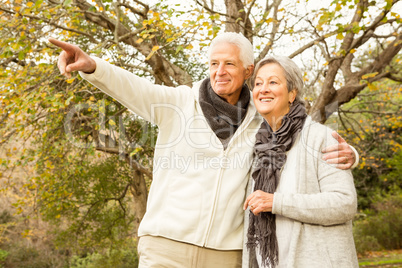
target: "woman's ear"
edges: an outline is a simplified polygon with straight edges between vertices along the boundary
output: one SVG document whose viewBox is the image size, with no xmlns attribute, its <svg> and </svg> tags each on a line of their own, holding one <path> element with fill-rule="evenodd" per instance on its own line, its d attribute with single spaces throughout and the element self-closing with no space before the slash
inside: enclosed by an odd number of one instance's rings
<svg viewBox="0 0 402 268">
<path fill-rule="evenodd" d="M 289 93 L 289 102 L 290 104 L 293 103 L 297 95 L 297 90 L 295 89 L 290 92 Z"/>
</svg>

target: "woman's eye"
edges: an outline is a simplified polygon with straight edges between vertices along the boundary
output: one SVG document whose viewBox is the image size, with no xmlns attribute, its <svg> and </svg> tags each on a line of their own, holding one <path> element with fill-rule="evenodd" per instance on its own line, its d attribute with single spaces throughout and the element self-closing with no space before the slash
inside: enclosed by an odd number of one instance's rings
<svg viewBox="0 0 402 268">
<path fill-rule="evenodd" d="M 276 84 L 276 81 L 270 81 L 270 84 Z"/>
</svg>

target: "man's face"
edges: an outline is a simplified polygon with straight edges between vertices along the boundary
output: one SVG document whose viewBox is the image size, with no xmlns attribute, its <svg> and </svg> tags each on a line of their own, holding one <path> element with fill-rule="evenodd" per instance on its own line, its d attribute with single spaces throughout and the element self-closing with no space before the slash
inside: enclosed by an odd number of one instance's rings
<svg viewBox="0 0 402 268">
<path fill-rule="evenodd" d="M 246 70 L 239 56 L 241 50 L 235 45 L 228 43 L 220 43 L 213 48 L 210 55 L 210 65 L 209 67 L 211 84 L 214 92 L 229 103 L 235 105 L 238 100 L 245 80 L 251 76 L 253 70 L 253 66 L 249 66 Z"/>
</svg>

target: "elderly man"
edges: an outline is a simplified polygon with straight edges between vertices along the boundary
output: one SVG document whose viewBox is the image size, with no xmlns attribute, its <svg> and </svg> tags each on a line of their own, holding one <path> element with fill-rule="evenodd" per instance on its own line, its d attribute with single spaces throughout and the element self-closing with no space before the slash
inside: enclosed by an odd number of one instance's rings
<svg viewBox="0 0 402 268">
<path fill-rule="evenodd" d="M 147 80 L 108 63 L 98 58 L 89 56 L 76 46 L 53 39 L 48 40 L 63 49 L 58 62 L 61 73 L 69 77 L 71 72 L 80 70 L 80 75 L 95 86 L 121 103 L 136 114 L 159 126 L 159 133 L 155 149 L 153 179 L 149 194 L 146 213 L 139 227 L 138 234 L 140 238 L 138 248 L 140 259 L 140 267 L 220 267 L 241 267 L 243 212 L 242 205 L 245 199 L 246 189 L 253 158 L 252 153 L 256 133 L 260 126 L 262 119 L 257 113 L 245 82 L 253 73 L 253 49 L 251 44 L 242 34 L 232 33 L 223 33 L 213 40 L 209 49 L 209 78 L 197 83 L 191 88 L 184 86 L 173 88 L 154 84 Z M 332 163 L 341 163 L 350 158 L 350 162 L 341 168 L 349 168 L 354 161 L 356 155 L 343 140 L 334 148 L 326 148 L 331 152 L 325 156 L 331 158 Z"/>
</svg>

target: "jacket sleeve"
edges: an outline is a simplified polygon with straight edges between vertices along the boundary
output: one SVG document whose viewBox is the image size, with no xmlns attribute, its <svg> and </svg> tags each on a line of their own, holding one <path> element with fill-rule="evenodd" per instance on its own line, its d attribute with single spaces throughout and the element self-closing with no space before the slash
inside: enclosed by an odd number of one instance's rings
<svg viewBox="0 0 402 268">
<path fill-rule="evenodd" d="M 321 150 L 336 141 L 332 138 L 330 129 L 321 125 L 311 127 L 307 133 L 303 135 L 305 140 L 300 147 L 302 159 L 299 162 L 299 192 L 294 194 L 286 193 L 275 193 L 274 198 L 273 213 L 277 214 L 305 223 L 323 225 L 331 225 L 344 223 L 353 219 L 357 209 L 357 197 L 352 175 L 350 170 L 341 170 L 332 165 L 327 164 L 322 158 Z"/>
<path fill-rule="evenodd" d="M 189 94 L 191 91 L 189 87 L 185 86 L 175 88 L 160 85 L 156 85 L 147 79 L 137 76 L 132 73 L 96 57 L 92 57 L 96 62 L 96 69 L 94 73 L 88 74 L 80 72 L 81 77 L 88 81 L 96 87 L 116 100 L 133 112 L 146 120 L 158 125 L 163 121 L 162 117 L 170 116 L 174 113 L 180 112 L 179 109 L 188 99 Z"/>
</svg>

